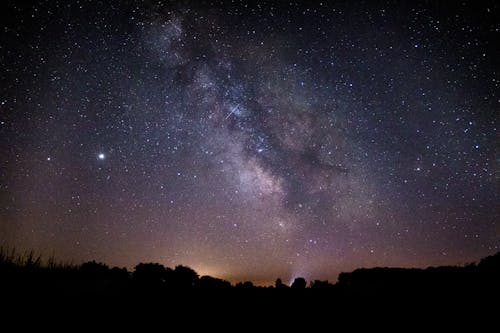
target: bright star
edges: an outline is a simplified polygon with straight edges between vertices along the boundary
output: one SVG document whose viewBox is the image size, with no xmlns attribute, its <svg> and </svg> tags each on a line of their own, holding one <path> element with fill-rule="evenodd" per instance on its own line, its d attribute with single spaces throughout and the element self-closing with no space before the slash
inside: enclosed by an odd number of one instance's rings
<svg viewBox="0 0 500 333">
<path fill-rule="evenodd" d="M 99 153 L 98 156 L 99 161 L 100 160 L 104 160 L 105 158 L 105 157 L 104 153 Z"/>
</svg>

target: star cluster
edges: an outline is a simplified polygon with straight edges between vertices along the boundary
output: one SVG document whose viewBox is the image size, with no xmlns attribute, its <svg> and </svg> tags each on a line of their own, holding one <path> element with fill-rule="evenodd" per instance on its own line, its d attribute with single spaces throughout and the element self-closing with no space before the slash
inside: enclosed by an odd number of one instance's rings
<svg viewBox="0 0 500 333">
<path fill-rule="evenodd" d="M 249 279 L 259 283 L 296 277 L 336 280 L 337 273 L 362 266 L 421 266 L 465 263 L 499 250 L 500 237 L 498 176 L 499 46 L 499 6 L 495 2 L 418 4 L 391 1 L 329 2 L 272 2 L 218 1 L 214 2 L 84 1 L 40 1 L 29 3 L 2 3 L 0 114 L 1 161 L 0 242 L 75 262 L 95 259 L 128 268 L 141 261 L 188 265 L 200 272 L 235 281 Z"/>
</svg>

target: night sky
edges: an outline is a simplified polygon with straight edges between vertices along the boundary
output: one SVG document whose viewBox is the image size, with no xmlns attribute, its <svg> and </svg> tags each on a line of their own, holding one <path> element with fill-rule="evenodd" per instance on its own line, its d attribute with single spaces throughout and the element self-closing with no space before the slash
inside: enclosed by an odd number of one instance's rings
<svg viewBox="0 0 500 333">
<path fill-rule="evenodd" d="M 166 266 L 187 265 L 204 274 L 235 281 L 246 280 L 270 284 L 279 276 L 285 283 L 298 276 L 335 281 L 338 273 L 360 267 L 385 266 L 426 267 L 430 265 L 463 264 L 500 251 L 499 137 L 497 131 L 500 106 L 500 6 L 497 2 L 419 1 L 272 2 L 218 1 L 43 1 L 37 2 L 1 1 L 0 46 L 0 243 L 76 263 L 93 260 L 130 268 L 140 262 L 158 262 Z"/>
</svg>

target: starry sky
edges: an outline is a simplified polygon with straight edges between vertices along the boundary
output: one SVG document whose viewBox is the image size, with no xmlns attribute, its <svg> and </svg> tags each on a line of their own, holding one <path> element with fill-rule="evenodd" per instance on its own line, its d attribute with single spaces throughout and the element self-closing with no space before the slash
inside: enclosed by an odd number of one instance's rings
<svg viewBox="0 0 500 333">
<path fill-rule="evenodd" d="M 167 266 L 188 265 L 199 272 L 234 281 L 251 280 L 257 283 L 270 283 L 280 276 L 286 283 L 297 276 L 335 281 L 338 273 L 360 267 L 385 266 L 421 267 L 472 262 L 500 250 L 499 137 L 497 132 L 500 104 L 500 19 L 498 2 L 398 1 L 282 1 L 278 2 L 212 1 L 2 1 L 0 43 L 0 244 L 77 263 L 91 259 L 130 268 L 139 262 L 158 262 Z"/>
</svg>

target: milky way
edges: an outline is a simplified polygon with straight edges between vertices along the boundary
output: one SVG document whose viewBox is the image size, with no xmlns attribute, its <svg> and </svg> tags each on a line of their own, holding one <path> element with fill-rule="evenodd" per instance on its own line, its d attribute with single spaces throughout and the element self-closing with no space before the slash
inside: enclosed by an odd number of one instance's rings
<svg viewBox="0 0 500 333">
<path fill-rule="evenodd" d="M 448 6 L 385 2 L 266 2 L 259 5 L 242 2 L 82 2 L 43 1 L 23 4 L 2 4 L 1 61 L 1 109 L 0 240 L 5 246 L 31 250 L 67 261 L 79 262 L 93 259 L 131 268 L 139 262 L 159 262 L 167 266 L 186 264 L 200 272 L 235 281 L 248 280 L 267 284 L 280 277 L 286 281 L 295 277 L 336 280 L 337 273 L 363 266 L 417 266 L 466 263 L 500 250 L 498 161 L 499 67 L 499 6 L 494 2 L 477 4 L 466 2 Z"/>
</svg>

